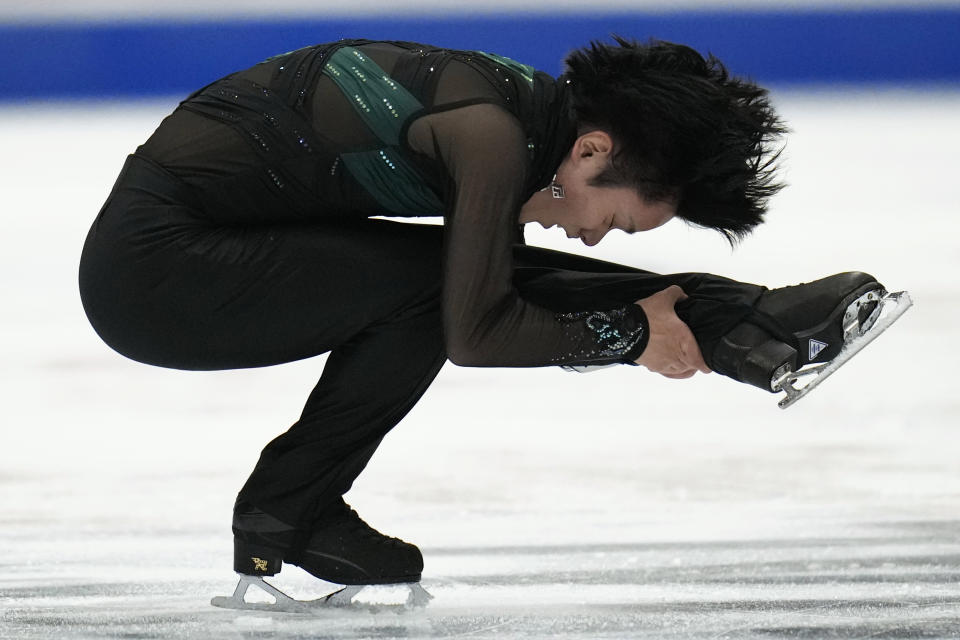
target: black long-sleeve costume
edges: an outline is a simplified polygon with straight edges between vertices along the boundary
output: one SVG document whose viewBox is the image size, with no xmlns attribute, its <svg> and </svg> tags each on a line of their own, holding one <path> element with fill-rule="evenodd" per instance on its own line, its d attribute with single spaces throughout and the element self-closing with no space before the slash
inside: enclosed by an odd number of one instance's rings
<svg viewBox="0 0 960 640">
<path fill-rule="evenodd" d="M 564 81 L 492 54 L 437 49 L 412 43 L 345 41 L 296 50 L 219 80 L 188 97 L 127 162 L 85 245 L 80 274 L 82 298 L 90 321 L 108 344 L 131 359 L 189 370 L 271 365 L 332 351 L 322 376 L 296 425 L 268 445 L 240 496 L 281 519 L 306 528 L 322 507 L 347 490 L 381 440 L 422 395 L 446 358 L 465 365 L 502 366 L 630 362 L 642 352 L 647 338 L 646 318 L 633 301 L 679 283 L 691 297 L 677 309 L 703 346 L 718 339 L 747 314 L 762 288 L 703 274 L 665 276 L 522 245 L 517 219 L 521 205 L 548 182 L 575 138 Z M 369 218 L 381 215 L 444 215 L 445 226 L 402 224 Z"/>
</svg>

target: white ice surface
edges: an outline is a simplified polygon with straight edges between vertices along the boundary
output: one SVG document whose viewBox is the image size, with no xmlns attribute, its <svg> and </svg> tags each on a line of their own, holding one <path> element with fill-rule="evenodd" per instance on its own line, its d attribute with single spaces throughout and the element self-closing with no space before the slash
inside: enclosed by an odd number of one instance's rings
<svg viewBox="0 0 960 640">
<path fill-rule="evenodd" d="M 233 498 L 265 442 L 292 423 L 322 367 L 322 358 L 270 369 L 188 374 L 125 361 L 98 341 L 81 311 L 74 276 L 83 237 L 128 152 L 147 136 L 176 100 L 128 104 L 28 105 L 0 108 L 0 422 L 0 638 L 534 638 L 958 638 L 960 629 L 960 398 L 956 390 L 958 329 L 960 93 L 860 93 L 777 93 L 779 104 L 794 130 L 786 155 L 790 187 L 776 198 L 768 223 L 735 252 L 714 235 L 675 224 L 639 237 L 614 236 L 587 253 L 660 271 L 711 271 L 776 287 L 848 269 L 870 270 L 892 289 L 910 289 L 916 307 L 817 391 L 784 413 L 773 396 L 713 375 L 676 383 L 626 366 L 583 376 L 556 370 L 462 369 L 448 364 L 424 399 L 389 437 L 347 498 L 373 526 L 418 543 L 427 557 L 423 584 L 437 597 L 425 611 L 402 615 L 332 612 L 314 618 L 214 610 L 208 599 L 232 591 L 230 514 Z M 274 582 L 296 595 L 318 595 L 326 587 L 289 567 Z M 557 233 L 528 230 L 531 241 L 572 251 L 578 247 Z"/>
</svg>

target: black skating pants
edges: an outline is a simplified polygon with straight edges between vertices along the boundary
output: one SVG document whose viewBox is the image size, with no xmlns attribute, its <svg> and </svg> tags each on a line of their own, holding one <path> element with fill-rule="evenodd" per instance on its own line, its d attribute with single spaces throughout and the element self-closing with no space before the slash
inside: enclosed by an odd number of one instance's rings
<svg viewBox="0 0 960 640">
<path fill-rule="evenodd" d="M 266 446 L 240 497 L 285 522 L 307 529 L 323 508 L 348 490 L 385 435 L 419 400 L 445 361 L 440 310 L 442 227 L 366 219 L 236 227 L 219 226 L 196 214 L 189 190 L 152 163 L 134 156 L 129 160 L 87 238 L 80 265 L 80 296 L 92 325 L 108 345 L 132 359 L 159 366 L 191 370 L 212 370 L 273 365 L 331 352 L 298 422 Z M 524 298 L 559 311 L 619 307 L 678 283 L 690 297 L 676 308 L 705 350 L 746 316 L 764 288 L 706 274 L 660 275 L 550 250 L 517 246 L 515 283 Z"/>
</svg>

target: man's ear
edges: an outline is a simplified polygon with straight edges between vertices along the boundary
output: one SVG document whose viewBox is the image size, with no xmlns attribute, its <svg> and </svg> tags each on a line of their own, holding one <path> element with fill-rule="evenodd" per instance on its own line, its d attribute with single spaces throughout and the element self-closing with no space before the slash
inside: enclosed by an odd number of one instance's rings
<svg viewBox="0 0 960 640">
<path fill-rule="evenodd" d="M 613 146 L 613 142 L 611 136 L 603 130 L 595 130 L 583 134 L 578 137 L 573 146 L 573 156 L 579 159 L 591 157 L 598 154 L 602 156 L 608 155 L 612 152 Z"/>
</svg>

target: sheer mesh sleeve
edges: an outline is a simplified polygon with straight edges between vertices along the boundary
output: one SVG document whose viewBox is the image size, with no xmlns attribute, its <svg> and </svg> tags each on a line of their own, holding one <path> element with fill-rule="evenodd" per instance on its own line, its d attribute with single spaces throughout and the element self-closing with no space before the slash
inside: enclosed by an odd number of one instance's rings
<svg viewBox="0 0 960 640">
<path fill-rule="evenodd" d="M 631 304 L 621 308 L 558 314 L 522 300 L 512 283 L 512 248 L 528 165 L 527 143 L 519 122 L 508 112 L 494 104 L 477 104 L 423 116 L 410 127 L 408 141 L 413 150 L 443 162 L 452 183 L 447 203 L 443 314 L 448 357 L 456 364 L 468 366 L 531 366 L 630 362 L 641 354 L 647 339 L 646 319 L 639 306 Z"/>
</svg>

